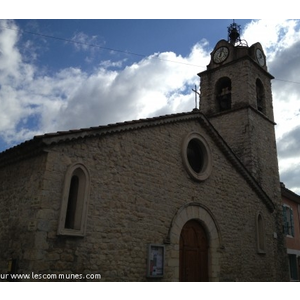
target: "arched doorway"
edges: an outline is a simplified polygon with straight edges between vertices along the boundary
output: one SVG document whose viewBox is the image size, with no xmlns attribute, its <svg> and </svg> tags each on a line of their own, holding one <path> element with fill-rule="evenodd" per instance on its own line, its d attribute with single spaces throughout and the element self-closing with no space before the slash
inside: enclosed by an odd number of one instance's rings
<svg viewBox="0 0 300 300">
<path fill-rule="evenodd" d="M 209 281 L 208 270 L 208 239 L 205 230 L 197 220 L 191 220 L 186 222 L 181 231 L 180 238 L 180 263 L 179 267 L 180 275 L 180 281 L 188 282 Z"/>
</svg>

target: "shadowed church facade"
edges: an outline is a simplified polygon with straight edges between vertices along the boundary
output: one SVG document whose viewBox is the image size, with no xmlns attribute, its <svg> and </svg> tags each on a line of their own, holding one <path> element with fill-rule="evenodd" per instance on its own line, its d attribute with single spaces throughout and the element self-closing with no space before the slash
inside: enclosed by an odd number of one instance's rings
<svg viewBox="0 0 300 300">
<path fill-rule="evenodd" d="M 39 279 L 62 280 L 73 274 L 73 280 L 129 281 L 289 281 L 285 242 L 282 230 L 282 208 L 273 115 L 271 84 L 272 76 L 268 73 L 264 52 L 259 42 L 249 47 L 240 40 L 238 27 L 234 22 L 229 28 L 228 40 L 219 40 L 211 54 L 211 60 L 205 71 L 199 74 L 201 86 L 200 108 L 190 112 L 91 128 L 42 135 L 25 142 L 0 154 L 0 223 L 0 273 L 41 274 Z"/>
</svg>

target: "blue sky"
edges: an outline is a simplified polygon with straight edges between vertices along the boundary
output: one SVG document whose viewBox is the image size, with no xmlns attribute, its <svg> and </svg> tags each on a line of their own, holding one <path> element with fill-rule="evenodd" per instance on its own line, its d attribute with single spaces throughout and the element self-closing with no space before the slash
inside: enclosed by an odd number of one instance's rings
<svg viewBox="0 0 300 300">
<path fill-rule="evenodd" d="M 150 56 L 154 53 L 172 51 L 178 55 L 187 56 L 194 45 L 202 39 L 208 39 L 214 41 L 227 37 L 227 27 L 233 20 L 218 20 L 214 19 L 202 20 L 175 20 L 171 19 L 160 20 L 138 19 L 120 20 L 122 19 L 90 20 L 85 20 L 61 19 L 51 20 L 47 19 L 37 20 L 20 19 L 15 21 L 22 35 L 20 41 L 21 43 L 29 40 L 35 43 L 39 43 L 40 47 L 38 57 L 38 63 L 40 62 L 50 70 L 55 72 L 59 69 L 70 67 L 80 67 L 82 70 L 89 71 L 93 68 L 95 63 L 109 59 L 110 60 L 127 59 L 127 65 L 144 57 Z M 242 26 L 247 23 L 247 20 L 235 20 Z M 75 43 L 63 41 L 72 39 Z M 115 52 L 108 50 L 114 48 Z"/>
<path fill-rule="evenodd" d="M 210 53 L 219 39 L 227 39 L 227 28 L 233 19 L 127 19 L 17 19 L 13 20 L 1 19 L 0 24 L 0 101 L 2 109 L 0 113 L 0 152 L 31 138 L 35 135 L 51 132 L 102 125 L 124 121 L 192 110 L 194 106 L 194 95 L 192 91 L 195 85 L 200 86 L 197 74 L 205 69 L 210 60 Z M 300 112 L 300 81 L 298 76 L 300 69 L 300 20 L 264 20 L 234 19 L 242 28 L 242 37 L 251 45 L 256 42 L 260 42 L 265 50 L 269 72 L 276 77 L 273 83 L 273 97 L 276 125 L 276 132 L 281 180 L 291 189 L 300 194 L 300 128 L 299 124 Z"/>
</svg>

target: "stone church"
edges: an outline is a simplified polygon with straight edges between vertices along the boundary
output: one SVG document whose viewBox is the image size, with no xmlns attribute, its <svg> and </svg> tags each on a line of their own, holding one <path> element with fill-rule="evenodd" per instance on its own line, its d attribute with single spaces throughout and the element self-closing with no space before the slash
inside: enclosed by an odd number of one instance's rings
<svg viewBox="0 0 300 300">
<path fill-rule="evenodd" d="M 200 78 L 200 108 L 188 112 L 103 126 L 42 135 L 27 141 L 0 154 L 0 267 L 1 279 L 31 281 L 39 280 L 58 281 L 70 280 L 87 281 L 289 281 L 288 266 L 285 243 L 282 227 L 282 207 L 273 115 L 271 81 L 273 77 L 268 71 L 264 52 L 260 42 L 249 46 L 240 39 L 239 28 L 234 22 L 228 29 L 228 39 L 217 42 L 206 70 L 198 74 Z"/>
</svg>

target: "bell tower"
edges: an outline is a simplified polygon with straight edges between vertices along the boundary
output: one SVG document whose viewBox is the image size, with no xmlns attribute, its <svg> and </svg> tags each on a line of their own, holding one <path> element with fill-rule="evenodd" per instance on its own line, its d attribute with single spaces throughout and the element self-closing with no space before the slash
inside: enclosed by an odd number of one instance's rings
<svg viewBox="0 0 300 300">
<path fill-rule="evenodd" d="M 269 196 L 272 199 L 280 197 L 279 190 L 279 177 L 273 113 L 271 81 L 274 77 L 268 72 L 264 51 L 260 43 L 256 43 L 249 47 L 247 43 L 240 38 L 240 27 L 234 22 L 228 28 L 228 40 L 219 40 L 211 53 L 211 59 L 206 70 L 198 74 L 200 78 L 200 111 L 207 117 L 234 152 L 247 168 Z"/>
</svg>

